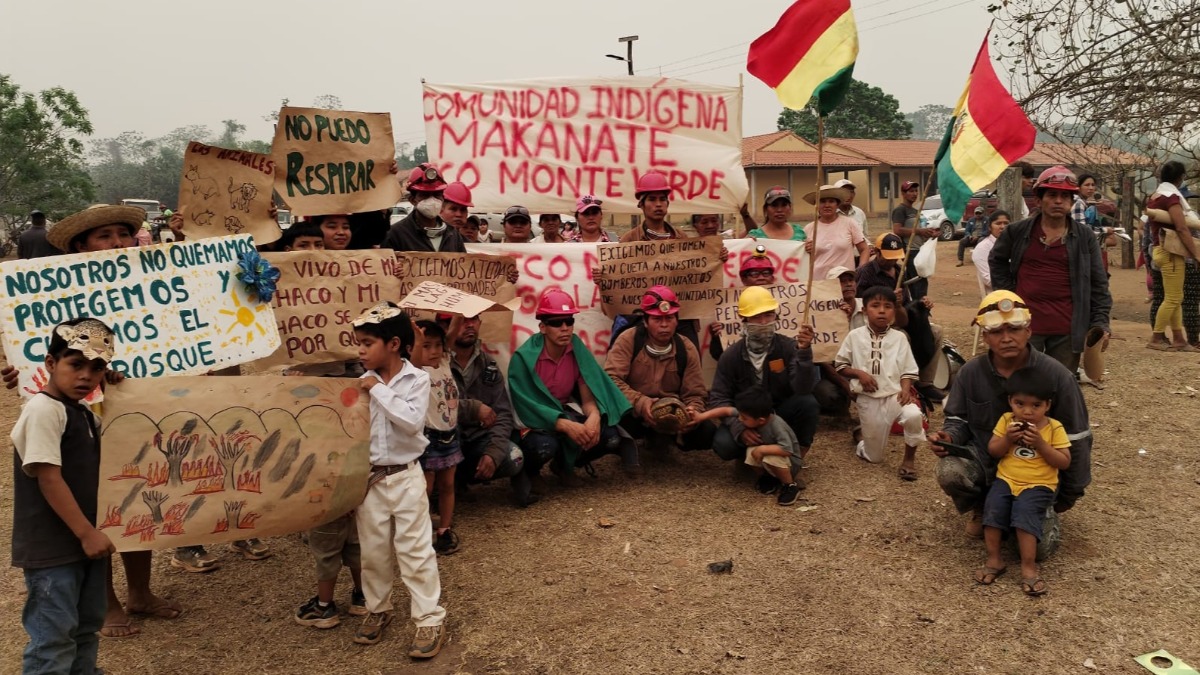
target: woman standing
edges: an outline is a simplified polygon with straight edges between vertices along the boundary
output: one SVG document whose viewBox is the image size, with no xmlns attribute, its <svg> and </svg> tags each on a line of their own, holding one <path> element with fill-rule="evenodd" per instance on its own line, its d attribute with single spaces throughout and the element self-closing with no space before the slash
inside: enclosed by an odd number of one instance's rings
<svg viewBox="0 0 1200 675">
<path fill-rule="evenodd" d="M 603 215 L 601 206 L 602 200 L 596 198 L 592 195 L 582 195 L 577 201 L 576 216 L 579 226 L 578 230 L 567 241 L 578 243 L 598 243 L 616 241 L 611 239 L 601 225 Z"/>
<path fill-rule="evenodd" d="M 1195 217 L 1179 189 L 1182 184 L 1185 168 L 1181 162 L 1171 161 L 1164 164 L 1160 172 L 1160 184 L 1146 202 L 1146 208 L 1166 211 L 1172 220 L 1170 224 L 1160 223 L 1150 220 L 1152 262 L 1159 268 L 1162 277 L 1164 298 L 1156 311 L 1152 337 L 1146 347 L 1162 351 L 1177 351 L 1200 352 L 1200 348 L 1188 344 L 1184 332 L 1182 318 L 1182 306 L 1186 264 L 1198 257 L 1196 245 L 1186 224 L 1187 215 Z M 1174 230 L 1187 253 L 1186 257 L 1168 252 L 1163 245 L 1166 230 Z M 1172 343 L 1166 340 L 1166 331 L 1169 326 L 1173 335 Z"/>
<path fill-rule="evenodd" d="M 777 186 L 769 189 L 765 194 L 763 211 L 766 221 L 762 226 L 750 230 L 746 236 L 753 238 L 765 238 L 781 240 L 804 241 L 806 237 L 804 227 L 797 223 L 793 224 L 790 220 L 792 216 L 792 197 L 790 191 L 785 188 Z"/>
<path fill-rule="evenodd" d="M 805 249 L 812 258 L 811 263 L 814 267 L 813 279 L 826 279 L 830 271 L 839 266 L 853 270 L 867 262 L 869 249 L 860 227 L 855 220 L 839 211 L 840 206 L 850 198 L 849 191 L 844 188 L 836 188 L 830 185 L 820 187 L 820 192 L 817 221 L 806 226 L 804 230 L 806 237 Z M 810 192 L 803 199 L 810 204 L 817 203 L 817 192 Z M 814 241 L 814 227 L 817 235 Z"/>
<path fill-rule="evenodd" d="M 988 235 L 976 245 L 972 252 L 972 259 L 977 271 L 977 278 L 981 292 L 981 296 L 985 296 L 993 291 L 988 258 L 996 240 L 1008 225 L 1011 219 L 1010 215 L 1005 211 L 996 209 L 990 217 L 988 228 Z"/>
</svg>

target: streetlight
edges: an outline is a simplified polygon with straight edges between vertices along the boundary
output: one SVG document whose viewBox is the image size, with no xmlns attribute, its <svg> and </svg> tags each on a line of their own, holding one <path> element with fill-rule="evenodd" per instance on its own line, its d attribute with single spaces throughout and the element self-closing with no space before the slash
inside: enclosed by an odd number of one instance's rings
<svg viewBox="0 0 1200 675">
<path fill-rule="evenodd" d="M 618 42 L 627 43 L 627 56 L 623 57 L 615 54 L 606 54 L 606 57 L 625 62 L 627 63 L 627 71 L 629 76 L 634 76 L 633 55 L 633 42 L 639 39 L 637 35 L 619 38 Z"/>
</svg>

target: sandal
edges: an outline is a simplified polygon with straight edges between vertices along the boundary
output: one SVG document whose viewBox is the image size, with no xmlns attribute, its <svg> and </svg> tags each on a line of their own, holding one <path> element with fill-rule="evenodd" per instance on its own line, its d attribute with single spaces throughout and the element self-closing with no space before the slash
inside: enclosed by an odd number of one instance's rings
<svg viewBox="0 0 1200 675">
<path fill-rule="evenodd" d="M 981 585 L 991 585 L 1001 576 L 1005 573 L 1007 567 L 992 568 L 986 565 L 976 570 L 974 576 L 974 580 Z"/>
<path fill-rule="evenodd" d="M 127 619 L 122 622 L 106 622 L 98 633 L 103 637 L 113 639 L 123 639 L 135 637 L 141 633 L 140 628 L 134 626 L 131 620 Z M 121 634 L 116 634 L 117 630 L 121 631 Z"/>
<path fill-rule="evenodd" d="M 1171 351 L 1172 347 L 1169 343 L 1161 342 L 1148 342 L 1145 346 L 1146 348 L 1159 351 Z"/>
<path fill-rule="evenodd" d="M 1031 578 L 1026 578 L 1022 580 L 1022 590 L 1027 596 L 1034 597 L 1043 595 L 1047 593 L 1047 588 L 1045 582 L 1039 577 L 1033 577 Z M 1040 590 L 1038 587 L 1039 583 L 1041 586 Z"/>
<path fill-rule="evenodd" d="M 150 607 L 143 609 L 135 609 L 131 607 L 127 607 L 127 611 L 131 614 L 148 616 L 160 619 L 171 620 L 179 618 L 183 612 L 183 608 L 177 601 L 159 598 L 159 602 Z"/>
<path fill-rule="evenodd" d="M 918 475 L 915 469 L 902 466 L 898 470 L 898 475 L 902 480 L 911 482 L 918 480 Z"/>
</svg>

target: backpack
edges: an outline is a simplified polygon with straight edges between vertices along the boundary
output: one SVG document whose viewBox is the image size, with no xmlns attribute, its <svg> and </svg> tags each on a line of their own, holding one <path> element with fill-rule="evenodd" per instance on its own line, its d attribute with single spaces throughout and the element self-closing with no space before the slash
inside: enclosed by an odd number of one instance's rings
<svg viewBox="0 0 1200 675">
<path fill-rule="evenodd" d="M 634 330 L 634 342 L 632 354 L 636 355 L 644 348 L 648 339 L 643 315 L 639 313 L 624 315 L 618 315 L 613 324 L 609 346 L 610 350 L 620 335 L 630 329 Z M 686 371 L 687 359 L 686 347 L 683 343 L 681 335 L 692 341 L 694 345 L 698 345 L 698 337 L 695 333 L 694 321 L 688 321 L 679 321 L 676 333 L 673 337 L 674 352 L 678 373 L 681 379 Z"/>
</svg>

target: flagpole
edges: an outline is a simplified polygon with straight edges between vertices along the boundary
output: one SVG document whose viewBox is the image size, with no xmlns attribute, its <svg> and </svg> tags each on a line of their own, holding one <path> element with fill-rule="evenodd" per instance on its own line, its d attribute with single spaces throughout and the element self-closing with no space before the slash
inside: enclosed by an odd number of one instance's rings
<svg viewBox="0 0 1200 675">
<path fill-rule="evenodd" d="M 818 157 L 816 175 L 816 189 L 814 201 L 814 217 L 811 241 L 812 247 L 812 252 L 808 254 L 808 270 L 806 291 L 811 298 L 814 278 L 814 260 L 820 220 L 821 187 L 823 183 L 823 155 L 824 135 L 823 116 L 818 113 Z M 809 324 L 811 300 L 805 304 L 801 327 Z"/>
</svg>

